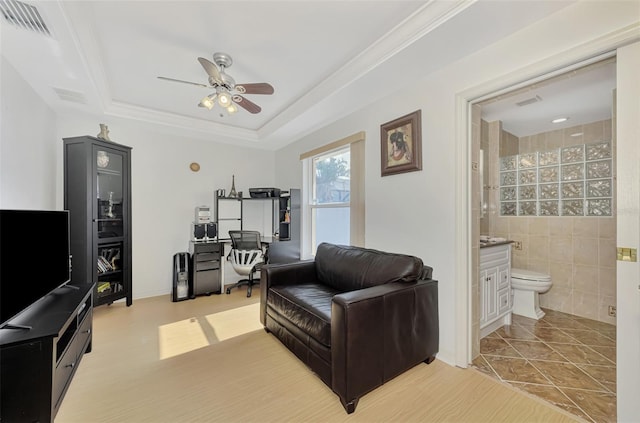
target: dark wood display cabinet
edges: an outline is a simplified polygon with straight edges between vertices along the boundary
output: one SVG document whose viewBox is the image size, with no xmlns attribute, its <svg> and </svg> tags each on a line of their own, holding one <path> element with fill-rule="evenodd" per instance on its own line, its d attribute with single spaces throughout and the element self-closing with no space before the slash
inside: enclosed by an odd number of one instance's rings
<svg viewBox="0 0 640 423">
<path fill-rule="evenodd" d="M 126 299 L 126 306 L 132 305 L 131 215 L 131 148 L 123 145 L 90 136 L 64 138 L 64 208 L 70 212 L 70 231 L 72 262 L 72 283 L 77 284 L 87 283 L 95 284 L 94 306 L 112 303 L 117 300 Z"/>
<path fill-rule="evenodd" d="M 64 286 L 53 291 L 24 311 L 12 321 L 12 325 L 18 325 L 22 328 L 0 328 L 0 422 L 53 422 L 71 381 L 84 354 L 90 352 L 92 347 L 92 302 L 93 284 L 83 284 L 76 286 Z"/>
</svg>

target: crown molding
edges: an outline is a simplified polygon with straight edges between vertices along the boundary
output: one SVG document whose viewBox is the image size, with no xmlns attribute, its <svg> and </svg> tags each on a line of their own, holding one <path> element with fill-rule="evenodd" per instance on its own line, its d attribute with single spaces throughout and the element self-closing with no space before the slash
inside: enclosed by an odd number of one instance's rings
<svg viewBox="0 0 640 423">
<path fill-rule="evenodd" d="M 322 81 L 264 125 L 259 130 L 261 136 L 267 136 L 276 131 L 301 115 L 329 98 L 330 94 L 336 93 L 388 60 L 426 35 L 462 11 L 474 4 L 477 0 L 468 1 L 464 0 L 449 1 L 445 2 L 432 0 L 426 4 L 393 28 L 363 51 Z"/>
<path fill-rule="evenodd" d="M 474 4 L 477 0 L 470 0 L 441 1 L 431 0 L 389 31 L 366 49 L 346 63 L 256 130 L 250 130 L 223 124 L 123 103 L 114 100 L 103 66 L 99 47 L 93 29 L 82 17 L 82 12 L 72 3 L 58 3 L 78 53 L 81 58 L 97 94 L 99 102 L 105 115 L 163 125 L 185 130 L 194 136 L 210 139 L 212 133 L 236 140 L 243 140 L 250 144 L 262 141 L 264 145 L 274 143 L 279 145 L 296 140 L 311 128 L 320 128 L 343 116 L 338 112 L 330 112 L 333 108 L 328 106 L 330 102 L 340 101 L 339 92 L 414 43 L 456 15 Z"/>
<path fill-rule="evenodd" d="M 254 143 L 260 141 L 257 132 L 252 130 L 244 129 L 209 121 L 141 107 L 119 102 L 112 102 L 103 113 L 109 116 L 140 121 L 157 125 L 162 125 L 180 129 L 200 138 L 210 139 L 212 135 L 220 137 L 220 142 L 224 142 L 225 137 L 232 140 L 241 140 Z"/>
</svg>

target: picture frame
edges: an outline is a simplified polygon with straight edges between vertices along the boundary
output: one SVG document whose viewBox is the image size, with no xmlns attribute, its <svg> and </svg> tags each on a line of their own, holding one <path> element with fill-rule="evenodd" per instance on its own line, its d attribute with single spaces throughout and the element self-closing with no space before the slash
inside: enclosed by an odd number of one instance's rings
<svg viewBox="0 0 640 423">
<path fill-rule="evenodd" d="M 421 110 L 417 110 L 413 112 L 388 122 L 381 125 L 381 176 L 385 176 L 409 172 L 422 170 L 421 133 Z"/>
</svg>

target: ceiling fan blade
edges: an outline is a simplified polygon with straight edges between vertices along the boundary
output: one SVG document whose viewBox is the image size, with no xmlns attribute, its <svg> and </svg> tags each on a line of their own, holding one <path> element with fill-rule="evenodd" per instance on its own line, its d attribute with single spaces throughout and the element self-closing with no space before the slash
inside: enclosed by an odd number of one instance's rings
<svg viewBox="0 0 640 423">
<path fill-rule="evenodd" d="M 253 114 L 258 114 L 261 110 L 261 108 L 257 105 L 244 97 L 240 95 L 234 95 L 233 100 L 235 103 L 249 112 Z"/>
<path fill-rule="evenodd" d="M 159 76 L 156 78 L 169 81 L 176 82 L 184 83 L 198 86 L 202 87 L 209 88 L 209 86 L 205 84 L 198 83 L 182 80 L 171 78 Z"/>
<path fill-rule="evenodd" d="M 247 84 L 236 84 L 235 89 L 239 92 L 243 94 L 262 94 L 269 95 L 274 93 L 274 87 L 267 83 L 249 83 Z"/>
<path fill-rule="evenodd" d="M 223 81 L 219 71 L 215 64 L 208 60 L 198 56 L 198 60 L 205 70 L 210 77 L 218 84 L 223 85 Z"/>
</svg>

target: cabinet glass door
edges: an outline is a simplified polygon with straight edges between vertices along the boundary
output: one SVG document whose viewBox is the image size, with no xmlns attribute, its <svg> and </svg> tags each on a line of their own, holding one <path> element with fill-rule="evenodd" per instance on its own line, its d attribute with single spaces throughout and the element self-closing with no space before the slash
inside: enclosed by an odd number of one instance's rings
<svg viewBox="0 0 640 423">
<path fill-rule="evenodd" d="M 94 158 L 96 165 L 96 176 L 97 212 L 96 220 L 97 224 L 97 235 L 99 239 L 121 237 L 124 235 L 123 213 L 123 197 L 124 191 L 123 180 L 123 166 L 124 160 L 122 155 L 112 150 L 102 149 L 99 147 L 94 147 Z"/>
</svg>

